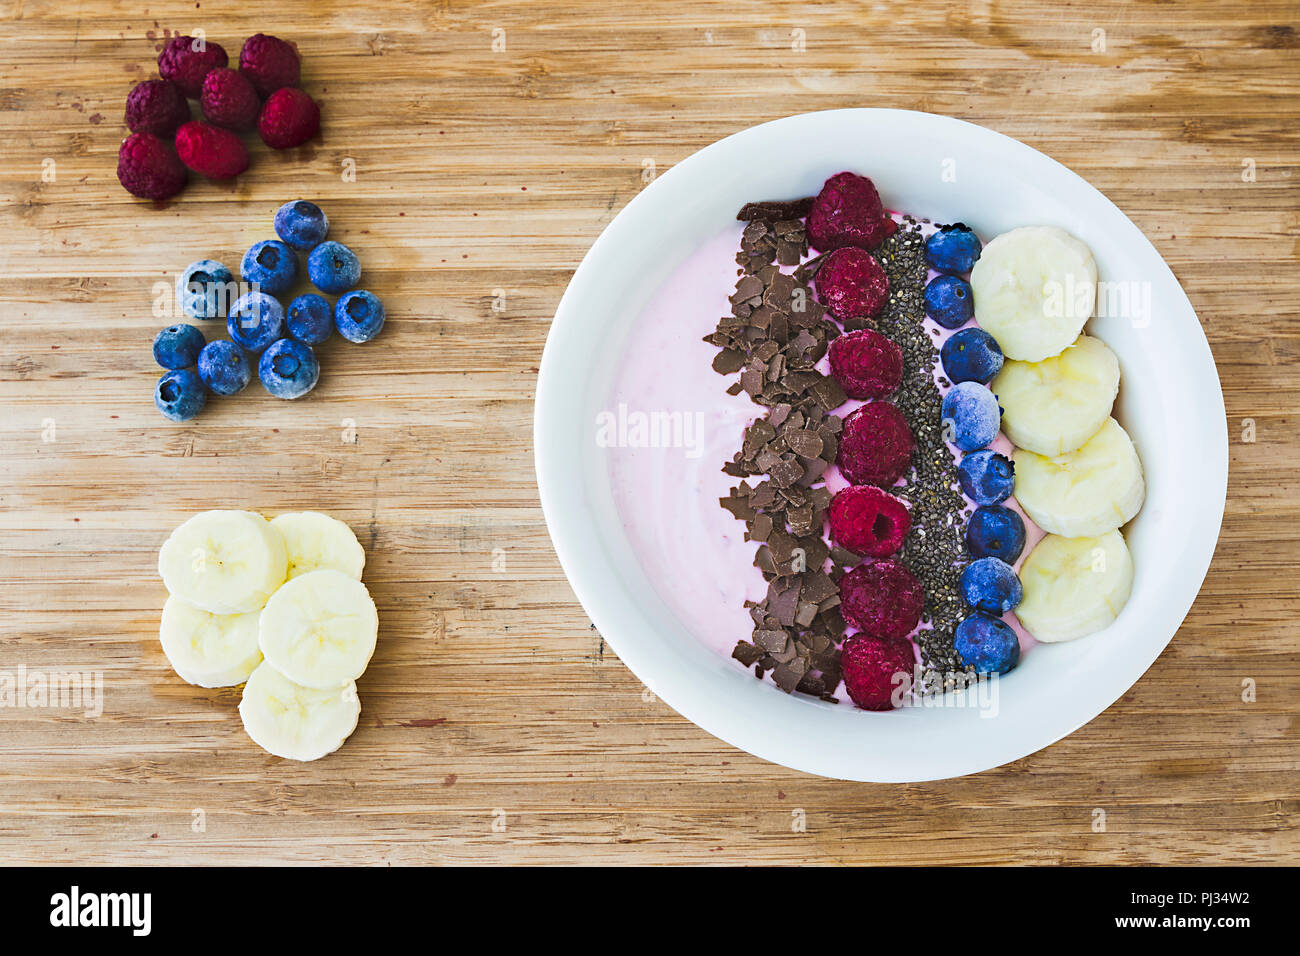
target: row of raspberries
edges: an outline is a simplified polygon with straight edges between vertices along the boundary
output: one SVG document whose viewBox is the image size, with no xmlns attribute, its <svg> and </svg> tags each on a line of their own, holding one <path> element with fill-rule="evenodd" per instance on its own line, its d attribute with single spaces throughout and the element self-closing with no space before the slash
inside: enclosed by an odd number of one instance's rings
<svg viewBox="0 0 1300 956">
<path fill-rule="evenodd" d="M 158 57 L 159 77 L 136 84 L 127 97 L 125 119 L 131 132 L 119 150 L 118 178 L 127 191 L 138 197 L 158 200 L 173 197 L 185 187 L 188 169 L 212 179 L 231 179 L 249 168 L 249 154 L 238 133 L 256 128 L 265 144 L 275 149 L 288 149 L 307 142 L 319 133 L 320 111 L 314 100 L 298 87 L 301 65 L 295 45 L 271 35 L 256 34 L 245 41 L 240 52 L 238 69 L 228 68 L 228 53 L 218 44 L 190 36 L 172 36 Z M 203 120 L 192 120 L 188 99 L 198 99 Z"/>
</svg>

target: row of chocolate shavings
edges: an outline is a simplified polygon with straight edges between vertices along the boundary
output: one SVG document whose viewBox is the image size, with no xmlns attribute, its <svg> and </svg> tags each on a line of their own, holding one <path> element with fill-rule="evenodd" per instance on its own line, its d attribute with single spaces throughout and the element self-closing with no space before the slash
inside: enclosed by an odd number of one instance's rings
<svg viewBox="0 0 1300 956">
<path fill-rule="evenodd" d="M 746 603 L 755 624 L 750 641 L 739 640 L 732 656 L 787 692 L 800 691 L 832 702 L 841 677 L 838 646 L 846 627 L 839 609 L 838 578 L 860 560 L 856 554 L 828 546 L 822 533 L 831 495 L 821 479 L 837 455 L 841 420 L 829 412 L 847 399 L 837 383 L 814 368 L 840 331 L 813 296 L 806 269 L 792 276 L 779 267 L 800 265 L 809 250 L 802 221 L 811 199 L 791 203 L 762 203 L 746 205 L 737 218 L 748 221 L 737 257 L 740 273 L 729 314 L 705 340 L 720 348 L 712 367 L 722 375 L 741 374 L 728 390 L 731 395 L 743 391 L 768 411 L 747 428 L 741 449 L 722 471 L 741 480 L 720 503 L 747 526 L 746 538 L 760 543 L 754 560 L 769 585 L 763 600 Z"/>
<path fill-rule="evenodd" d="M 876 329 L 896 342 L 902 350 L 904 371 L 901 385 L 891 399 L 909 421 L 916 443 L 912 466 L 903 485 L 888 490 L 909 504 L 912 526 L 898 557 L 923 584 L 925 603 L 922 621 L 933 626 L 919 631 L 915 638 L 922 654 L 924 690 L 929 694 L 954 687 L 965 668 L 953 645 L 955 629 L 967 612 L 958 589 L 959 570 L 970 558 L 964 539 L 968 504 L 959 489 L 956 463 L 942 433 L 942 399 L 933 374 L 940 353 L 922 324 L 925 316 L 923 293 L 928 271 L 920 226 L 908 216 L 898 231 L 884 242 L 876 254 L 889 279 L 890 295 L 885 309 L 874 321 Z"/>
</svg>

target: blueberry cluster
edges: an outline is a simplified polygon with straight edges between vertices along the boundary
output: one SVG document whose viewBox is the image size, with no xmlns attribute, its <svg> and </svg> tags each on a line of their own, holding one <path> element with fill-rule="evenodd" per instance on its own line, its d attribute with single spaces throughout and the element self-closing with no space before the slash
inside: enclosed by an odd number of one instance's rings
<svg viewBox="0 0 1300 956">
<path fill-rule="evenodd" d="M 155 387 L 155 403 L 163 415 L 176 422 L 191 419 L 204 409 L 209 392 L 222 397 L 240 392 L 251 381 L 254 367 L 265 389 L 274 396 L 290 400 L 307 394 L 318 382 L 320 367 L 313 348 L 327 341 L 335 329 L 347 340 L 358 344 L 376 337 L 383 327 L 386 312 L 380 299 L 369 291 L 356 289 L 361 277 L 361 264 L 353 251 L 341 243 L 326 240 L 330 222 L 319 205 L 302 200 L 285 203 L 275 214 L 274 226 L 279 239 L 257 242 L 246 251 L 239 268 L 242 281 L 253 288 L 224 308 L 231 291 L 239 289 L 229 268 L 214 260 L 201 260 L 188 267 L 178 280 L 178 300 L 184 315 L 208 321 L 226 312 L 228 338 L 207 342 L 197 326 L 176 324 L 159 332 L 153 343 L 155 361 L 167 370 Z M 319 292 L 303 292 L 291 300 L 286 310 L 280 299 L 300 281 L 299 251 L 307 253 L 306 276 Z M 339 296 L 332 306 L 320 292 Z"/>
<path fill-rule="evenodd" d="M 948 338 L 939 353 L 945 374 L 953 384 L 942 401 L 942 418 L 950 441 L 965 453 L 957 471 L 962 490 L 977 506 L 967 526 L 965 541 L 974 559 L 961 573 L 959 586 L 963 599 L 974 611 L 955 628 L 954 645 L 963 662 L 981 673 L 1006 673 L 1019 663 L 1018 635 L 999 617 L 1019 604 L 1024 591 L 1013 566 L 1025 546 L 1025 524 L 1018 513 L 1002 504 L 1014 491 L 1014 465 L 1010 459 L 987 448 L 996 438 L 1001 426 L 1001 410 L 996 397 L 987 386 L 1003 368 L 1004 355 L 993 335 L 975 326 L 961 328 L 974 317 L 974 295 L 963 274 L 968 274 L 983 250 L 979 238 L 962 223 L 941 227 L 926 241 L 926 257 L 931 268 L 940 274 L 926 285 L 924 300 L 928 315 L 946 329 L 961 329 Z"/>
</svg>

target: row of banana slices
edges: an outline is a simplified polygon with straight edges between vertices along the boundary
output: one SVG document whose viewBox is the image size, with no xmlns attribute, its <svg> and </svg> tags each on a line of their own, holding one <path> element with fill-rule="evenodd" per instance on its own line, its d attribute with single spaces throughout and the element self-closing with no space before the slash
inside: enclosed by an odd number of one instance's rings
<svg viewBox="0 0 1300 956">
<path fill-rule="evenodd" d="M 1055 227 L 1022 227 L 997 236 L 983 250 L 970 275 L 978 323 L 996 339 L 1008 360 L 990 386 L 1003 409 L 1002 429 L 1014 446 L 1015 496 L 1027 515 L 1049 534 L 1029 554 L 1020 571 L 1025 596 L 1015 611 L 1024 627 L 1039 641 L 1056 642 L 1086 636 L 1110 625 L 1132 593 L 1133 562 L 1120 528 L 1137 514 L 1146 495 L 1142 466 L 1130 437 L 1111 415 L 1121 379 L 1118 359 L 1102 340 L 1081 332 L 1096 307 L 1097 267 L 1087 244 Z"/>
<path fill-rule="evenodd" d="M 303 761 L 315 760 L 337 749 L 356 728 L 361 708 L 355 681 L 363 673 L 375 649 L 378 626 L 377 609 L 361 579 L 365 553 L 348 525 L 320 512 L 289 512 L 270 520 L 250 511 L 214 510 L 196 514 L 175 529 L 159 551 L 159 572 L 169 593 L 162 614 L 159 639 L 175 672 L 188 683 L 210 688 L 244 684 L 239 710 L 246 731 L 256 744 L 276 756 Z"/>
</svg>

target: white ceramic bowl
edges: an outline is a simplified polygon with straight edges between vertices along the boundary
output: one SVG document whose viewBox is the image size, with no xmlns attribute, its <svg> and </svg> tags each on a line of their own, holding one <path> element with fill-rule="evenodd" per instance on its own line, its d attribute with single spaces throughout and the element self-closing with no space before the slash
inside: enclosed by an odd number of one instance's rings
<svg viewBox="0 0 1300 956">
<path fill-rule="evenodd" d="M 535 412 L 536 469 L 546 521 L 565 573 L 594 624 L 627 666 L 666 703 L 711 734 L 764 759 L 826 777 L 883 782 L 922 781 L 974 773 L 1026 756 L 1064 737 L 1102 712 L 1136 682 L 1168 644 L 1193 603 L 1216 546 L 1227 488 L 1226 414 L 1213 358 L 1193 308 L 1168 267 L 1135 225 L 1084 179 L 1034 149 L 990 130 L 945 116 L 896 110 L 856 109 L 796 115 L 742 131 L 699 151 L 658 178 L 630 202 L 598 238 L 576 272 L 555 315 L 542 362 Z M 846 168 L 872 177 L 886 205 L 942 222 L 965 221 L 987 238 L 1020 225 L 1057 224 L 1090 244 L 1103 280 L 1149 282 L 1153 307 L 1148 323 L 1098 316 L 1088 324 L 1118 355 L 1123 373 L 1117 416 L 1134 439 L 1145 467 L 1148 494 L 1141 514 L 1125 529 L 1136 567 L 1131 600 L 1111 628 L 1073 643 L 1037 646 L 998 684 L 997 709 L 913 707 L 875 714 L 782 692 L 701 643 L 658 597 L 626 540 L 609 487 L 606 460 L 595 440 L 595 417 L 608 401 L 610 378 L 631 325 L 661 281 L 685 256 L 722 231 L 745 202 L 813 195 L 828 176 Z M 676 370 L 676 374 L 714 375 L 703 368 Z"/>
</svg>

